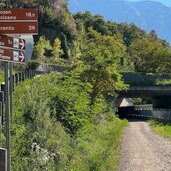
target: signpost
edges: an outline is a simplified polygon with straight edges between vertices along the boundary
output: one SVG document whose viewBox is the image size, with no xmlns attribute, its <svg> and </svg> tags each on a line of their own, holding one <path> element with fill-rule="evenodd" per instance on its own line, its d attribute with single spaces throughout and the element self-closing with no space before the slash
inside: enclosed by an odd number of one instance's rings
<svg viewBox="0 0 171 171">
<path fill-rule="evenodd" d="M 26 21 L 32 20 L 33 22 L 33 20 L 37 22 L 38 17 L 38 13 L 37 9 L 24 9 L 20 8 L 22 9 L 0 9 L 0 22 L 14 21 L 23 20 L 28 20 Z"/>
<path fill-rule="evenodd" d="M 37 9 L 0 9 L 0 34 L 15 34 L 19 35 L 24 34 L 29 34 L 34 35 L 38 34 L 38 24 L 37 20 L 38 16 Z"/>
<path fill-rule="evenodd" d="M 12 35 L 16 34 L 19 35 L 23 34 L 27 34 L 36 35 L 38 32 L 38 27 L 37 22 L 28 22 L 24 21 L 22 22 L 0 22 L 0 33 L 3 34 L 14 34 Z"/>
<path fill-rule="evenodd" d="M 5 112 L 6 120 L 5 118 L 6 124 L 6 137 L 7 159 L 7 171 L 10 171 L 10 115 L 12 112 L 12 82 L 12 63 L 25 63 L 25 56 L 26 42 L 24 39 L 6 36 L 2 34 L 11 35 L 24 35 L 22 34 L 34 35 L 38 34 L 38 23 L 37 19 L 38 17 L 38 13 L 37 9 L 0 9 L 0 61 L 5 61 L 4 65 L 5 81 Z M 9 67 L 9 61 L 10 63 L 10 83 L 9 80 L 9 73 L 8 75 Z M 10 96 L 10 102 L 9 99 L 9 94 Z"/>
<path fill-rule="evenodd" d="M 0 46 L 10 48 L 21 50 L 25 50 L 26 48 L 26 43 L 25 39 L 11 37 L 3 35 L 0 35 Z"/>
<path fill-rule="evenodd" d="M 12 49 L 0 48 L 0 59 L 1 61 L 5 61 L 19 63 L 25 63 L 25 53 L 21 51 L 14 50 Z"/>
</svg>

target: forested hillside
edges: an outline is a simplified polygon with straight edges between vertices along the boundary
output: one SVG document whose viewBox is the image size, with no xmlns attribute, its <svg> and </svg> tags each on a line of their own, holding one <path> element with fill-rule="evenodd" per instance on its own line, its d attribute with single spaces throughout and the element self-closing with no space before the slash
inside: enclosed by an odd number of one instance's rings
<svg viewBox="0 0 171 171">
<path fill-rule="evenodd" d="M 125 48 L 121 51 L 117 54 L 118 60 L 118 65 L 120 61 L 120 57 L 124 58 L 124 67 L 119 67 L 123 71 L 125 70 L 148 73 L 169 73 L 171 68 L 169 63 L 171 54 L 170 47 L 168 43 L 164 40 L 160 39 L 157 35 L 153 29 L 150 33 L 145 32 L 136 26 L 137 25 L 124 23 L 119 24 L 109 21 L 106 22 L 102 16 L 98 15 L 94 16 L 89 12 L 79 13 L 72 15 L 68 9 L 68 2 L 65 0 L 61 1 L 60 12 L 57 12 L 57 10 L 53 5 L 53 0 L 37 1 L 38 0 L 24 1 L 19 0 L 17 1 L 8 1 L 8 4 L 5 0 L 0 3 L 1 7 L 15 7 L 13 8 L 22 7 L 28 8 L 33 7 L 37 7 L 39 11 L 39 35 L 34 37 L 36 44 L 34 51 L 33 59 L 35 59 L 38 61 L 50 63 L 65 63 L 68 65 L 76 65 L 75 61 L 82 60 L 82 56 L 85 56 L 85 49 L 89 44 L 89 42 L 94 38 L 90 36 L 92 31 L 96 34 L 95 32 L 100 33 L 98 36 L 104 36 L 104 39 L 113 39 Z M 105 40 L 102 41 L 106 44 Z"/>
<path fill-rule="evenodd" d="M 154 30 L 149 34 L 140 29 L 133 24 L 106 22 L 103 17 L 98 15 L 94 16 L 88 12 L 84 13 L 71 14 L 68 8 L 67 0 L 62 2 L 59 12 L 54 8 L 52 1 L 48 0 L 39 1 L 35 0 L 24 1 L 18 0 L 5 1 L 1 1 L 1 7 L 26 7 L 37 7 L 39 11 L 39 35 L 34 37 L 35 42 L 32 60 L 25 67 L 34 69 L 38 63 L 55 64 L 69 66 L 69 70 L 63 73 L 59 73 L 54 71 L 44 76 L 38 76 L 15 87 L 14 96 L 11 135 L 12 141 L 12 171 L 34 170 L 39 171 L 45 170 L 52 171 L 65 170 L 82 171 L 116 170 L 119 159 L 120 142 L 123 128 L 128 124 L 123 120 L 119 120 L 115 114 L 115 109 L 114 101 L 117 96 L 117 92 L 128 87 L 123 81 L 120 72 L 127 72 L 159 73 L 160 74 L 170 73 L 171 68 L 170 64 L 171 52 L 169 45 L 165 41 L 158 38 Z M 1 144 L 6 143 L 1 137 Z"/>
</svg>

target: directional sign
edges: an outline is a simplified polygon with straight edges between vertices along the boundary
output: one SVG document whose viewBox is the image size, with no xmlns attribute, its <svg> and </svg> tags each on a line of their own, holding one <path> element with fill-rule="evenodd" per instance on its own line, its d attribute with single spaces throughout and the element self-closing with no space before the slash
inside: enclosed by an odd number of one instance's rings
<svg viewBox="0 0 171 171">
<path fill-rule="evenodd" d="M 25 50 L 26 48 L 26 44 L 25 46 L 26 42 L 24 39 L 12 37 L 7 36 L 3 35 L 0 35 L 0 46 L 5 47 L 12 48 L 20 50 Z"/>
<path fill-rule="evenodd" d="M 13 21 L 15 22 L 17 20 L 28 20 L 26 21 L 32 20 L 33 22 L 33 20 L 37 21 L 38 16 L 38 12 L 37 9 L 0 9 L 0 22 L 6 22 L 11 21 L 9 22 Z"/>
<path fill-rule="evenodd" d="M 0 22 L 0 34 L 20 34 L 18 35 L 25 34 L 29 34 L 34 35 L 38 34 L 38 23 L 36 22 Z"/>
<path fill-rule="evenodd" d="M 25 63 L 25 53 L 22 51 L 13 50 L 13 49 L 0 48 L 0 61 L 5 61 L 19 63 Z"/>
</svg>

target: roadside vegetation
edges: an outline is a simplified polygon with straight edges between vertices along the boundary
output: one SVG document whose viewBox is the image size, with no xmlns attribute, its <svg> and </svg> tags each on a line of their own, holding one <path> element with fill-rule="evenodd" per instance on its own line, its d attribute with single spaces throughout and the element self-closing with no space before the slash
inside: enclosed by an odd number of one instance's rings
<svg viewBox="0 0 171 171">
<path fill-rule="evenodd" d="M 121 121 L 115 116 L 111 105 L 102 97 L 99 97 L 91 106 L 90 95 L 93 88 L 87 83 L 83 83 L 74 75 L 69 72 L 64 76 L 58 73 L 53 73 L 49 75 L 34 78 L 34 79 L 23 82 L 15 88 L 14 97 L 14 110 L 12 118 L 12 124 L 11 135 L 12 139 L 11 143 L 12 147 L 12 170 L 16 171 L 21 170 L 34 170 L 38 171 L 47 170 L 51 171 L 58 170 L 105 170 L 115 170 L 119 160 L 120 142 L 123 129 L 127 124 L 126 120 Z"/>
<path fill-rule="evenodd" d="M 171 121 L 154 120 L 150 120 L 149 122 L 151 127 L 154 132 L 164 137 L 171 138 Z"/>
</svg>

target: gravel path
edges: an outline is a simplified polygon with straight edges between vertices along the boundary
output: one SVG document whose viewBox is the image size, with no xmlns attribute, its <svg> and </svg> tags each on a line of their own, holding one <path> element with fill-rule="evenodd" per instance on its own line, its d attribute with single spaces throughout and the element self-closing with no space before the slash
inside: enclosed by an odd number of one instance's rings
<svg viewBox="0 0 171 171">
<path fill-rule="evenodd" d="M 121 160 L 120 165 L 118 171 L 171 171 L 171 140 L 166 139 L 154 134 L 150 129 L 149 124 L 143 121 L 130 121 L 128 128 L 126 128 L 125 134 L 123 137 L 122 145 Z"/>
</svg>

